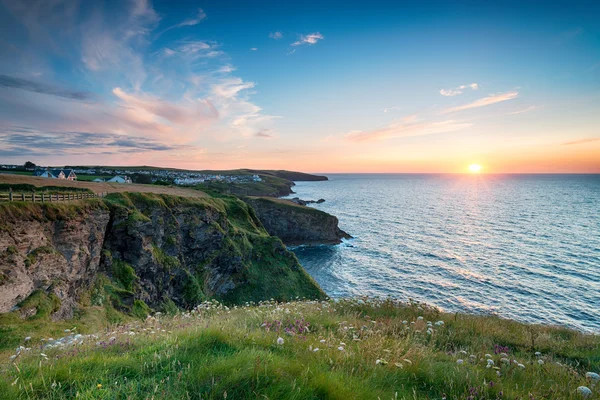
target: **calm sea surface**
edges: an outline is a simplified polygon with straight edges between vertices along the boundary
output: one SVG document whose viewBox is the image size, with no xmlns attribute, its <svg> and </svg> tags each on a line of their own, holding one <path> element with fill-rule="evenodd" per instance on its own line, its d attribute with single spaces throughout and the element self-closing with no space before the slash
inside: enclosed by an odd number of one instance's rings
<svg viewBox="0 0 600 400">
<path fill-rule="evenodd" d="M 325 203 L 313 206 L 339 217 L 340 227 L 356 238 L 337 246 L 300 247 L 293 249 L 303 265 L 329 295 L 335 297 L 362 295 L 393 296 L 406 299 L 410 298 L 438 306 L 443 310 L 496 314 L 521 321 L 565 325 L 583 330 L 600 332 L 600 175 L 356 175 L 330 174 L 327 182 L 298 182 L 294 190 L 301 199 L 326 199 Z"/>
</svg>

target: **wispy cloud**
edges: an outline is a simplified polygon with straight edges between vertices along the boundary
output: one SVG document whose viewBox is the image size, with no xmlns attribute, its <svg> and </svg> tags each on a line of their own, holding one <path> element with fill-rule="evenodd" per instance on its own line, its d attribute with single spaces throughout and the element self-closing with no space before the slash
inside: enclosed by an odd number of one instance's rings
<svg viewBox="0 0 600 400">
<path fill-rule="evenodd" d="M 580 144 L 593 142 L 600 141 L 600 138 L 585 138 L 577 140 L 563 143 L 561 144 L 563 145 L 575 145 Z"/>
<path fill-rule="evenodd" d="M 256 51 L 259 49 L 255 47 L 252 48 L 250 48 L 250 51 Z"/>
<path fill-rule="evenodd" d="M 36 93 L 44 94 L 72 100 L 79 100 L 83 101 L 92 99 L 93 95 L 89 92 L 77 91 L 73 91 L 68 89 L 60 88 L 42 83 L 24 79 L 4 75 L 0 75 L 0 87 L 19 89 Z"/>
<path fill-rule="evenodd" d="M 469 88 L 473 90 L 478 90 L 480 86 L 476 83 L 472 83 L 467 85 L 462 85 L 456 88 L 452 89 L 441 89 L 440 92 L 441 95 L 449 97 L 458 95 L 463 93 L 465 89 Z"/>
<path fill-rule="evenodd" d="M 167 144 L 151 139 L 121 134 L 96 132 L 46 131 L 28 127 L 12 126 L 0 126 L 0 155 L 17 155 L 34 154 L 39 156 L 54 155 L 103 154 L 136 153 L 152 151 L 162 152 L 180 149 L 180 145 Z"/>
<path fill-rule="evenodd" d="M 195 17 L 193 18 L 187 19 L 176 25 L 177 27 L 192 26 L 198 25 L 199 23 L 205 19 L 206 19 L 207 15 L 206 14 L 202 8 L 199 8 Z"/>
<path fill-rule="evenodd" d="M 500 93 L 491 95 L 487 97 L 481 98 L 470 103 L 460 106 L 450 108 L 443 111 L 444 114 L 452 113 L 465 110 L 476 108 L 483 107 L 517 98 L 519 93 L 515 91 L 510 92 Z"/>
<path fill-rule="evenodd" d="M 299 37 L 297 41 L 291 44 L 291 46 L 297 46 L 306 44 L 310 45 L 314 45 L 315 44 L 320 40 L 324 39 L 324 37 L 321 33 L 318 32 L 305 35 L 299 35 Z"/>
<path fill-rule="evenodd" d="M 524 109 L 516 111 L 509 113 L 509 115 L 515 115 L 524 113 L 537 109 L 537 107 L 533 105 Z"/>
<path fill-rule="evenodd" d="M 363 142 L 395 138 L 411 137 L 452 132 L 462 130 L 473 125 L 470 123 L 452 120 L 436 121 L 420 121 L 417 116 L 409 116 L 382 128 L 370 131 L 352 131 L 346 135 L 347 139 L 353 142 Z"/>
<path fill-rule="evenodd" d="M 283 34 L 281 32 L 277 31 L 275 32 L 273 32 L 269 33 L 269 38 L 271 38 L 277 40 L 281 39 L 283 38 Z"/>
<path fill-rule="evenodd" d="M 384 113 L 388 113 L 394 111 L 399 111 L 403 108 L 395 106 L 394 106 L 390 107 L 387 107 L 382 109 L 382 110 Z"/>
<path fill-rule="evenodd" d="M 266 139 L 271 139 L 275 138 L 275 136 L 272 130 L 268 129 L 264 129 L 264 130 L 259 131 L 254 134 L 255 137 Z"/>
</svg>

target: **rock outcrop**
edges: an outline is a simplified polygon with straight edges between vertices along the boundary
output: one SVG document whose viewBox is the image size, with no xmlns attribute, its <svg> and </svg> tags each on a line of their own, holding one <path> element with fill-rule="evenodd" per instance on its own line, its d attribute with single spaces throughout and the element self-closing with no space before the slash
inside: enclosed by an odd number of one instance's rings
<svg viewBox="0 0 600 400">
<path fill-rule="evenodd" d="M 74 306 L 85 288 L 89 287 L 97 275 L 106 229 L 109 222 L 109 210 L 102 202 L 94 200 L 80 204 L 41 205 L 29 204 L 20 206 L 10 205 L 3 206 L 0 221 L 0 312 L 8 312 L 37 289 L 53 295 L 57 299 L 58 309 L 53 310 L 53 317 L 57 319 L 68 318 L 72 316 Z M 23 309 L 25 315 L 36 311 Z"/>
<path fill-rule="evenodd" d="M 252 206 L 261 222 L 270 234 L 279 237 L 286 245 L 319 244 L 338 244 L 345 238 L 352 237 L 338 227 L 338 219 L 334 216 L 319 210 L 294 203 L 289 200 L 265 198 L 243 198 L 246 202 Z"/>
<path fill-rule="evenodd" d="M 178 306 L 188 308 L 207 298 L 214 298 L 233 304 L 272 298 L 283 300 L 297 297 L 324 298 L 325 294 L 278 238 L 269 235 L 250 207 L 238 199 L 193 199 L 162 195 L 131 193 L 111 195 L 103 201 L 85 201 L 66 204 L 17 204 L 1 205 L 0 230 L 0 312 L 6 312 L 24 304 L 23 300 L 36 291 L 52 296 L 56 304 L 51 315 L 56 319 L 71 317 L 78 302 L 85 298 L 93 305 L 109 306 L 122 311 L 132 311 L 174 303 Z M 35 312 L 21 308 L 25 316 Z"/>
</svg>

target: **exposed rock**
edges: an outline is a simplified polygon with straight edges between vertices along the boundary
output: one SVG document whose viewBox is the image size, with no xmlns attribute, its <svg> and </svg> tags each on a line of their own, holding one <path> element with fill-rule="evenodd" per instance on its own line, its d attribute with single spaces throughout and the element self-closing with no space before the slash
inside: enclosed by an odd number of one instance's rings
<svg viewBox="0 0 600 400">
<path fill-rule="evenodd" d="M 74 301 L 80 294 L 94 279 L 98 269 L 106 228 L 109 221 L 109 211 L 101 202 L 91 202 L 84 207 L 73 208 L 63 215 L 57 215 L 51 210 L 40 205 L 37 213 L 6 213 L 2 218 L 0 233 L 0 272 L 5 278 L 0 280 L 0 313 L 9 311 L 36 290 L 41 289 L 56 296 L 60 301 L 60 308 L 54 314 L 55 318 L 71 318 Z M 23 310 L 22 314 L 26 316 L 30 310 Z"/>
<path fill-rule="evenodd" d="M 325 202 L 325 200 L 321 198 L 321 199 L 314 201 L 316 200 L 303 200 L 297 197 L 295 197 L 290 200 L 290 201 L 300 205 L 305 206 L 309 204 L 320 204 L 324 202 Z"/>
<path fill-rule="evenodd" d="M 340 243 L 342 239 L 352 237 L 338 227 L 338 219 L 334 216 L 319 210 L 294 203 L 288 200 L 264 198 L 245 198 L 244 200 L 254 208 L 259 219 L 271 235 L 278 236 L 286 245 L 315 244 L 335 244 Z"/>
</svg>

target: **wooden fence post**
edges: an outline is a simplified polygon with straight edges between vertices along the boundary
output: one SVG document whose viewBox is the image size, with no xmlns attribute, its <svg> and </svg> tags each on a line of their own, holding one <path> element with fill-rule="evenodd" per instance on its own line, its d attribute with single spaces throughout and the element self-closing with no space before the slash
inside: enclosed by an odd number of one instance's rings
<svg viewBox="0 0 600 400">
<path fill-rule="evenodd" d="M 21 196 L 21 198 L 24 203 L 25 200 L 25 195 L 22 191 Z"/>
<path fill-rule="evenodd" d="M 43 203 L 45 199 L 44 200 L 45 195 L 42 191 L 41 199 L 42 203 Z"/>
<path fill-rule="evenodd" d="M 13 195 L 12 188 L 9 188 L 9 201 L 12 202 L 13 200 Z"/>
</svg>

